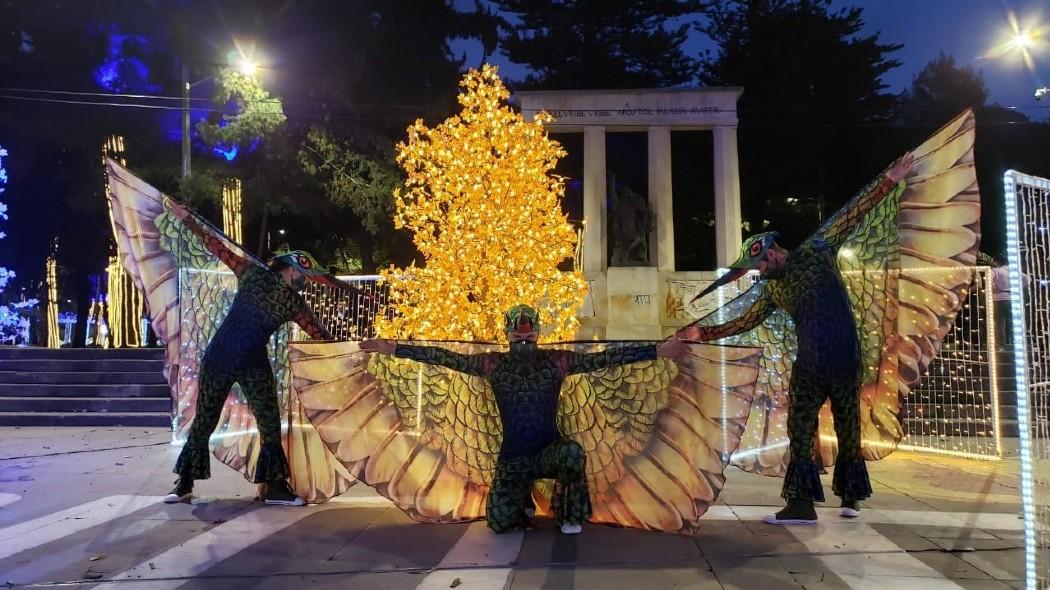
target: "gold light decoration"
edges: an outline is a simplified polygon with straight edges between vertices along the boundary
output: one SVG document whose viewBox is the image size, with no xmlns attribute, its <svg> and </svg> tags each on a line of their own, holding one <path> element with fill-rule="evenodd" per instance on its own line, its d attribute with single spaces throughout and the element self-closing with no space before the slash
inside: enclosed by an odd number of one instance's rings
<svg viewBox="0 0 1050 590">
<path fill-rule="evenodd" d="M 235 178 L 231 178 L 224 183 L 222 188 L 223 206 L 223 232 L 233 241 L 238 244 L 242 244 L 242 204 L 241 183 L 239 179 Z"/>
<path fill-rule="evenodd" d="M 56 349 L 61 347 L 61 336 L 59 332 L 58 315 L 57 272 L 57 263 L 54 253 L 46 259 L 46 265 L 47 311 L 47 347 Z"/>
<path fill-rule="evenodd" d="M 97 334 L 97 344 L 104 347 L 111 346 L 115 348 L 141 346 L 143 342 L 140 325 L 144 310 L 144 304 L 142 295 L 134 284 L 131 277 L 123 266 L 119 256 L 110 256 L 110 262 L 107 269 L 108 281 L 108 300 L 105 309 L 106 322 L 109 327 L 109 333 L 104 344 L 101 326 L 101 313 Z M 127 165 L 123 156 L 125 149 L 123 136 L 111 135 L 105 142 L 102 149 L 104 174 L 108 175 L 105 161 L 107 157 L 112 158 L 123 166 Z M 113 223 L 112 200 L 107 177 L 105 187 L 111 223 L 111 228 Z"/>
<path fill-rule="evenodd" d="M 410 229 L 426 265 L 387 269 L 382 274 L 390 289 L 391 317 L 380 317 L 377 328 L 381 337 L 400 338 L 504 341 L 503 312 L 517 303 L 534 305 L 540 311 L 545 340 L 572 340 L 578 327 L 577 310 L 581 307 L 588 287 L 581 271 L 558 271 L 559 264 L 574 257 L 578 235 L 561 208 L 565 179 L 551 173 L 564 151 L 542 126 L 554 119 L 545 112 L 529 123 L 507 105 L 509 94 L 494 66 L 484 65 L 481 70 L 470 70 L 461 82 L 460 113 L 431 129 L 418 119 L 408 130 L 408 140 L 398 145 L 397 161 L 407 173 L 405 188 L 396 190 L 395 227 Z"/>
</svg>

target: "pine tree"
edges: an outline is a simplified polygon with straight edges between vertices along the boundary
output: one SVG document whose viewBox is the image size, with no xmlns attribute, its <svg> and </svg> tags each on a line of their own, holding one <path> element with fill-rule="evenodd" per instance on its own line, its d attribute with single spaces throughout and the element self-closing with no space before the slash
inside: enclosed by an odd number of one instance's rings
<svg viewBox="0 0 1050 590">
<path fill-rule="evenodd" d="M 556 162 L 565 153 L 558 143 L 549 138 L 543 126 L 551 117 L 542 113 L 530 123 L 506 104 L 509 93 L 492 65 L 467 72 L 458 100 L 463 110 L 432 129 L 419 120 L 408 129 L 408 140 L 398 144 L 397 161 L 408 175 L 404 190 L 395 190 L 396 227 L 410 229 L 425 266 L 386 270 L 383 277 L 389 284 L 393 317 L 379 321 L 378 332 L 385 337 L 498 341 L 504 339 L 503 311 L 518 303 L 530 304 L 540 310 L 546 340 L 572 339 L 578 325 L 576 315 L 588 287 L 579 271 L 562 271 L 557 267 L 575 253 L 576 233 L 559 205 L 564 193 L 564 179 L 551 174 Z"/>
<path fill-rule="evenodd" d="M 511 61 L 529 66 L 536 73 L 527 77 L 519 86 L 531 88 L 577 89 L 672 87 L 692 83 L 697 71 L 697 63 L 682 50 L 691 24 L 685 20 L 701 9 L 705 3 L 695 0 L 587 0 L 572 2 L 549 0 L 501 0 L 496 3 L 503 12 L 512 13 L 519 22 L 501 36 L 501 47 Z"/>
</svg>

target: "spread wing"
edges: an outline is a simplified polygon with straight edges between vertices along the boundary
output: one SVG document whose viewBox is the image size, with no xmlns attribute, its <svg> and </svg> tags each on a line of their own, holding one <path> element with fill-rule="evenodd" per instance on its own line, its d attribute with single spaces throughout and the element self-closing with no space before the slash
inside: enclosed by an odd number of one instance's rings
<svg viewBox="0 0 1050 590">
<path fill-rule="evenodd" d="M 880 459 L 895 449 L 904 435 L 899 416 L 904 400 L 933 359 L 967 296 L 980 239 L 980 201 L 973 160 L 974 115 L 967 110 L 914 150 L 916 161 L 903 185 L 870 210 L 862 207 L 863 192 L 826 221 L 813 237 L 820 238 L 834 225 L 847 230 L 836 257 L 851 301 L 862 347 L 864 376 L 860 396 L 863 453 L 868 460 Z M 737 345 L 762 347 L 764 352 L 751 417 L 733 464 L 747 471 L 783 477 L 787 463 L 787 393 L 798 342 L 789 315 L 778 310 L 754 330 L 722 341 Z M 702 319 L 699 324 L 719 324 L 741 315 L 762 292 L 761 282 Z M 819 456 L 824 465 L 833 465 L 837 448 L 829 405 L 821 410 Z"/>
<path fill-rule="evenodd" d="M 484 380 L 425 363 L 361 352 L 355 342 L 325 343 L 298 342 L 290 344 L 293 386 L 307 417 L 334 458 L 352 476 L 369 484 L 416 520 L 423 522 L 457 522 L 484 517 L 486 497 L 502 439 L 502 429 L 492 389 Z M 483 345 L 442 345 L 463 353 L 483 352 Z"/>
<path fill-rule="evenodd" d="M 751 405 L 760 356 L 758 349 L 691 344 L 684 355 L 674 361 L 662 358 L 613 367 L 567 379 L 562 388 L 558 418 L 561 433 L 582 445 L 587 455 L 587 478 L 592 501 L 592 521 L 652 530 L 690 534 L 695 531 L 698 521 L 717 497 L 725 481 L 723 472 L 740 440 Z"/>
<path fill-rule="evenodd" d="M 762 352 L 753 400 L 745 431 L 732 458 L 732 464 L 743 470 L 768 476 L 783 476 L 787 466 L 787 432 L 788 392 L 792 366 L 797 352 L 797 337 L 793 321 L 787 313 L 778 309 L 753 330 L 719 341 L 730 345 L 761 348 Z M 723 306 L 719 307 L 700 320 L 699 325 L 716 325 L 733 320 L 748 310 L 764 293 L 766 282 L 757 282 Z"/>
<path fill-rule="evenodd" d="M 659 530 L 690 532 L 722 487 L 724 466 L 744 427 L 759 357 L 756 350 L 697 345 L 678 363 L 651 361 L 570 378 L 563 386 L 559 409 L 559 428 L 586 449 L 595 521 Z M 361 352 L 355 343 L 291 343 L 293 387 L 327 448 L 351 474 L 374 487 L 418 521 L 451 522 L 482 518 L 503 434 L 492 389 L 485 381 L 432 365 Z M 481 345 L 444 345 L 459 353 L 477 353 L 488 349 Z M 538 498 L 541 509 L 547 499 Z"/>
<path fill-rule="evenodd" d="M 899 415 L 911 388 L 917 384 L 938 352 L 968 294 L 973 277 L 980 237 L 980 198 L 974 163 L 975 120 L 973 112 L 967 109 L 914 150 L 916 161 L 902 187 L 860 219 L 839 250 L 838 260 L 851 300 L 861 340 L 864 364 L 864 377 L 861 392 L 861 423 L 865 458 L 880 459 L 896 448 L 904 434 Z M 830 407 L 824 407 L 821 416 L 821 450 L 825 463 L 832 462 L 837 445 L 831 426 Z"/>
<path fill-rule="evenodd" d="M 176 440 L 184 440 L 195 414 L 197 395 L 197 372 L 207 344 L 229 309 L 236 292 L 236 278 L 204 246 L 201 240 L 168 212 L 168 197 L 112 160 L 107 160 L 115 235 L 123 265 L 143 293 L 153 327 L 165 349 L 165 372 L 174 403 L 173 434 Z M 288 334 L 284 329 L 270 344 L 271 358 L 277 359 L 276 370 L 279 403 L 283 411 L 282 422 L 288 425 L 283 444 L 288 455 L 297 492 L 308 499 L 320 500 L 344 492 L 352 484 L 334 464 L 319 470 L 317 463 L 329 459 L 314 431 L 306 427 L 295 397 L 289 395 L 285 344 Z M 219 460 L 251 477 L 260 449 L 254 418 L 239 388 L 235 386 L 224 407 L 217 430 L 211 439 L 212 451 Z M 230 248 L 243 253 L 239 246 L 215 232 Z"/>
</svg>

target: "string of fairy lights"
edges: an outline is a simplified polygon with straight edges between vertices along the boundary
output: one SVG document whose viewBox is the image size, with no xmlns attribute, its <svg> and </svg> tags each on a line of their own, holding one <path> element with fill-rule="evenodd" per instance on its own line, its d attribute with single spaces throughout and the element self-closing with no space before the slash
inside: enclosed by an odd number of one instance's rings
<svg viewBox="0 0 1050 590">
<path fill-rule="evenodd" d="M 223 184 L 222 189 L 223 232 L 233 241 L 239 244 L 243 242 L 242 203 L 243 205 L 241 181 L 236 178 L 230 178 Z"/>
<path fill-rule="evenodd" d="M 1021 482 L 1022 514 L 1025 520 L 1025 587 L 1050 589 L 1050 560 L 1045 548 L 1050 546 L 1050 361 L 1050 212 L 1050 180 L 1008 171 L 1003 179 L 1007 228 L 1007 247 L 1010 271 L 1013 347 L 1013 372 L 1017 387 Z"/>
<path fill-rule="evenodd" d="M 58 301 L 57 284 L 57 261 L 53 250 L 52 254 L 46 259 L 45 280 L 47 291 L 47 305 L 46 309 L 47 325 L 47 347 L 56 349 L 61 347 L 62 340 L 59 327 Z"/>
<path fill-rule="evenodd" d="M 991 282 L 991 268 L 976 267 L 966 298 L 940 348 L 920 382 L 911 388 L 903 408 L 901 418 L 905 425 L 906 436 L 902 442 L 903 447 L 987 459 L 996 459 L 1002 457 L 1002 448 L 999 415 L 999 386 Z"/>
<path fill-rule="evenodd" d="M 96 301 L 99 308 L 90 316 L 97 319 L 97 343 L 104 347 L 112 346 L 116 348 L 141 346 L 144 342 L 142 320 L 144 313 L 144 300 L 141 293 L 124 267 L 120 255 L 110 257 L 107 269 L 107 301 Z M 125 148 L 123 136 L 111 135 L 105 142 L 102 149 L 102 162 L 104 173 L 107 177 L 105 188 L 111 226 L 114 222 L 112 209 L 113 201 L 109 188 L 106 158 L 111 158 L 123 165 L 127 164 L 124 158 Z M 105 323 L 101 323 L 104 315 Z"/>
</svg>

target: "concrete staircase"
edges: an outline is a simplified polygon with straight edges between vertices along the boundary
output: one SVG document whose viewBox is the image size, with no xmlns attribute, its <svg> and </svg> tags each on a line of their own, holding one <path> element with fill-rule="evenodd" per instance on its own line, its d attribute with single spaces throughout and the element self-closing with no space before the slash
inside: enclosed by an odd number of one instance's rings
<svg viewBox="0 0 1050 590">
<path fill-rule="evenodd" d="M 18 348 L 2 347 L 0 351 L 0 426 L 171 426 L 171 400 L 169 390 L 163 375 L 163 351 L 159 349 L 123 349 L 119 350 Z"/>
</svg>

